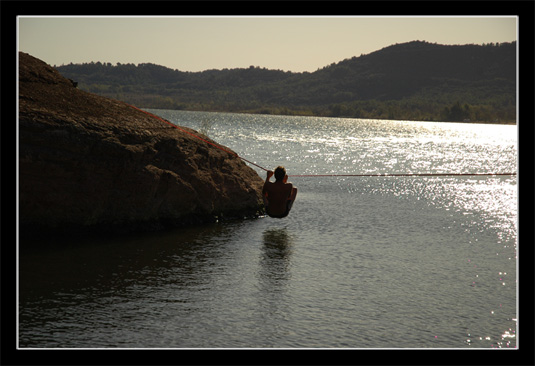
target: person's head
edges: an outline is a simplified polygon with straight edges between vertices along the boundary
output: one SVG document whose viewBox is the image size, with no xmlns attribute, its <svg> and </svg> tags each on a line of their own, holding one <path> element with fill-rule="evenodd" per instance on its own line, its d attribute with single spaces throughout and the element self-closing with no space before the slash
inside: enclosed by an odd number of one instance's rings
<svg viewBox="0 0 535 366">
<path fill-rule="evenodd" d="M 276 181 L 283 180 L 286 175 L 286 171 L 284 167 L 283 166 L 279 166 L 275 169 L 274 174 Z"/>
</svg>

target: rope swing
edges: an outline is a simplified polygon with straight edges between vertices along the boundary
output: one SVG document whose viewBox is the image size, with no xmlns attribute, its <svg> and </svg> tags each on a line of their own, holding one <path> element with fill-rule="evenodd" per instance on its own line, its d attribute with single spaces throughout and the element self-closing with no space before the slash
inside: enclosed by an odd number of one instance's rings
<svg viewBox="0 0 535 366">
<path fill-rule="evenodd" d="M 393 174 L 386 173 L 384 174 L 324 174 L 302 175 L 289 175 L 289 177 L 409 177 L 413 176 L 418 177 L 448 176 L 509 176 L 516 175 L 516 171 L 515 173 L 415 173 Z"/>
</svg>

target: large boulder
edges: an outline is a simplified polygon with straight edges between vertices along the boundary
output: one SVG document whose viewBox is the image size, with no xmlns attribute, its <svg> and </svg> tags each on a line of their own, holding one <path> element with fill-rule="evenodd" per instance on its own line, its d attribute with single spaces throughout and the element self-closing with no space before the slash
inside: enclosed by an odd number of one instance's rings
<svg viewBox="0 0 535 366">
<path fill-rule="evenodd" d="M 21 233 L 66 232 L 82 230 L 107 231 L 138 229 L 150 229 L 210 221 L 218 217 L 254 217 L 261 208 L 261 196 L 262 178 L 235 155 L 222 150 L 198 138 L 214 142 L 193 130 L 183 127 L 176 129 L 160 119 L 124 103 L 78 90 L 75 82 L 65 78 L 44 62 L 22 52 L 19 56 L 19 223 Z"/>
</svg>

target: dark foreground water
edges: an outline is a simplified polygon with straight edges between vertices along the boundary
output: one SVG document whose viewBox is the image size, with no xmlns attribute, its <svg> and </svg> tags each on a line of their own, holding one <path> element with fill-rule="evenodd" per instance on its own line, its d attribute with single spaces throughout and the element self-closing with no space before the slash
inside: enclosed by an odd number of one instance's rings
<svg viewBox="0 0 535 366">
<path fill-rule="evenodd" d="M 517 344 L 517 188 L 515 176 L 460 176 L 452 177 L 294 177 L 290 179 L 299 189 L 298 198 L 288 218 L 280 220 L 268 218 L 220 223 L 163 232 L 96 240 L 78 237 L 43 248 L 29 250 L 19 243 L 19 348 L 415 348 L 515 348 Z M 202 113 L 152 110 L 167 119 L 199 130 L 260 165 L 272 168 L 282 163 L 291 174 L 461 173 L 516 172 L 516 126 L 504 126 Z"/>
</svg>

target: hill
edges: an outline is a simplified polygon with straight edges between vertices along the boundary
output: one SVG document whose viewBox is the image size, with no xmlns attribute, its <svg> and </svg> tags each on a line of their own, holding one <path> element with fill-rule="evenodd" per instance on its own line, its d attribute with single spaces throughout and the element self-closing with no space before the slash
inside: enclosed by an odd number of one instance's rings
<svg viewBox="0 0 535 366">
<path fill-rule="evenodd" d="M 369 54 L 344 60 L 313 72 L 295 73 L 252 66 L 244 69 L 207 70 L 202 72 L 185 72 L 151 64 L 112 64 L 99 62 L 63 65 L 56 68 L 65 76 L 77 81 L 81 89 L 128 102 L 140 107 L 195 110 L 333 116 L 419 120 L 509 122 L 516 121 L 516 42 L 484 45 L 457 45 L 451 46 L 415 41 L 390 46 Z"/>
</svg>

